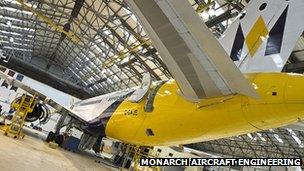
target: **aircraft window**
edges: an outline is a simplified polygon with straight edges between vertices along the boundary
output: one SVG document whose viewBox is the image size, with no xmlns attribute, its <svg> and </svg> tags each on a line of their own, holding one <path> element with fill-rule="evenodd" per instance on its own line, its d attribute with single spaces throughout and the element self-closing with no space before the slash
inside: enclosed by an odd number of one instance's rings
<svg viewBox="0 0 304 171">
<path fill-rule="evenodd" d="M 169 153 L 169 156 L 172 157 L 173 157 L 173 153 Z"/>
<path fill-rule="evenodd" d="M 149 136 L 154 136 L 154 134 L 152 130 L 153 129 L 148 128 L 147 130 L 146 128 L 146 135 Z"/>
<path fill-rule="evenodd" d="M 261 4 L 261 6 L 259 8 L 260 11 L 264 10 L 266 8 L 267 4 L 268 3 L 265 3 Z"/>
<path fill-rule="evenodd" d="M 157 152 L 161 153 L 159 152 L 163 151 L 161 149 L 157 149 Z"/>
<path fill-rule="evenodd" d="M 146 104 L 144 108 L 145 112 L 152 112 L 154 108 L 153 104 L 154 100 L 155 97 L 157 93 L 160 88 L 165 82 L 163 81 L 159 82 L 157 82 L 155 86 L 151 88 L 148 95 Z"/>
</svg>

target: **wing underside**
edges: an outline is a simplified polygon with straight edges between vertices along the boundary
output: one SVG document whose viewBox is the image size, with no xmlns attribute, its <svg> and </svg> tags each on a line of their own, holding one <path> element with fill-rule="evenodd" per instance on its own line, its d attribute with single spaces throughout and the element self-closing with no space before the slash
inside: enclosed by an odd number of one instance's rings
<svg viewBox="0 0 304 171">
<path fill-rule="evenodd" d="M 142 24 L 172 75 L 177 82 L 182 93 L 187 98 L 193 100 L 215 97 L 237 93 L 253 97 L 257 97 L 256 92 L 233 63 L 220 44 L 192 8 L 189 2 L 182 0 L 128 0 L 127 2 L 135 14 L 140 20 Z"/>
</svg>

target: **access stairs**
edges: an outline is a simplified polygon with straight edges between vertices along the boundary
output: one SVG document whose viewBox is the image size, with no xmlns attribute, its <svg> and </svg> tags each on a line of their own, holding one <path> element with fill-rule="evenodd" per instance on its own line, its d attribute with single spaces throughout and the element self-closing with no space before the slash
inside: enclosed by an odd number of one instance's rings
<svg viewBox="0 0 304 171">
<path fill-rule="evenodd" d="M 13 137 L 14 138 L 24 138 L 24 134 L 22 131 L 22 129 L 25 123 L 25 120 L 27 116 L 27 114 L 33 112 L 33 110 L 36 104 L 36 100 L 35 96 L 33 97 L 23 94 L 20 98 L 12 102 L 11 107 L 16 111 L 12 119 L 12 120 L 11 124 L 5 126 L 7 127 L 3 130 L 5 130 L 4 135 Z"/>
</svg>

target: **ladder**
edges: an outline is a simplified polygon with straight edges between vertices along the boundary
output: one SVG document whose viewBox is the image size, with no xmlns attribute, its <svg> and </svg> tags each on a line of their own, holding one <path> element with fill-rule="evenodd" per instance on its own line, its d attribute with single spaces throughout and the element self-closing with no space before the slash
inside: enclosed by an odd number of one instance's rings
<svg viewBox="0 0 304 171">
<path fill-rule="evenodd" d="M 123 170 L 127 163 L 127 159 L 128 161 L 130 157 L 131 158 L 133 163 L 133 169 L 134 171 L 147 170 L 147 169 L 153 171 L 160 171 L 160 167 L 156 166 L 150 167 L 148 168 L 144 166 L 140 166 L 139 160 L 142 158 L 154 158 L 158 157 L 158 153 L 153 150 L 153 147 L 151 147 L 136 145 L 126 144 L 125 155 L 123 163 L 119 170 Z"/>
<path fill-rule="evenodd" d="M 11 107 L 16 110 L 16 111 L 12 119 L 12 121 L 10 125 L 9 124 L 5 130 L 5 131 L 4 135 L 9 136 L 11 136 L 18 139 L 19 137 L 24 138 L 24 134 L 22 133 L 22 129 L 24 125 L 27 114 L 32 112 L 36 104 L 36 100 L 35 96 L 32 97 L 25 94 L 23 94 L 19 100 L 16 100 L 12 102 Z"/>
</svg>

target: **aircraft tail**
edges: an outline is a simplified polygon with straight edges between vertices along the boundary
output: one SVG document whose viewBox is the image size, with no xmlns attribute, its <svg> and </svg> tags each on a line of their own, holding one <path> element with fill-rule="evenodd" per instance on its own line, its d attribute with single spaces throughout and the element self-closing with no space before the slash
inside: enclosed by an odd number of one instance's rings
<svg viewBox="0 0 304 171">
<path fill-rule="evenodd" d="M 256 1 L 252 0 L 245 8 L 226 31 L 220 40 L 221 44 L 241 71 L 245 73 L 256 72 L 281 72 L 299 38 L 303 32 L 304 28 L 304 24 L 303 20 L 304 16 L 304 0 L 293 0 L 289 1 L 285 0 L 262 0 Z"/>
</svg>

